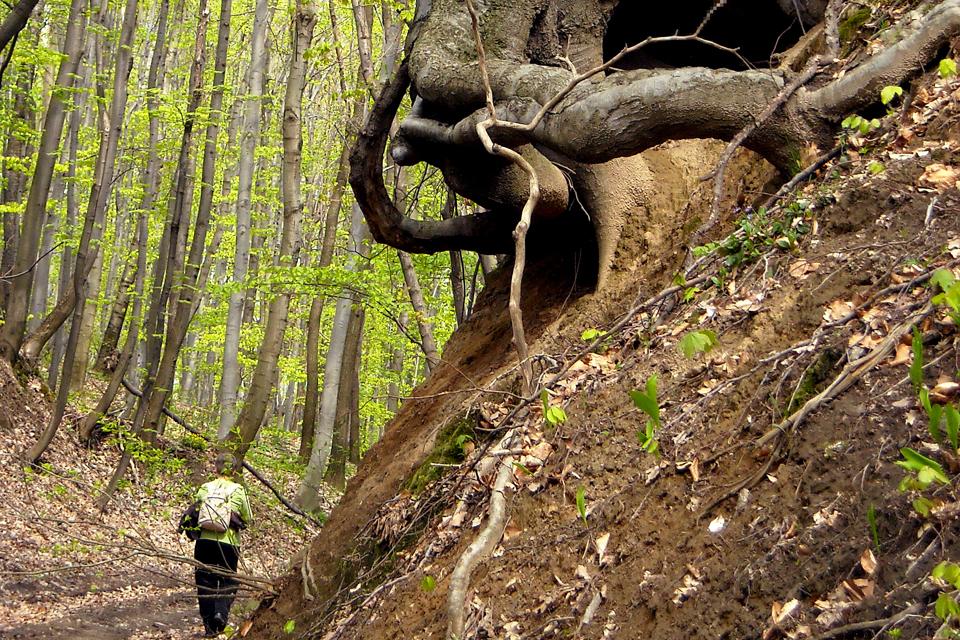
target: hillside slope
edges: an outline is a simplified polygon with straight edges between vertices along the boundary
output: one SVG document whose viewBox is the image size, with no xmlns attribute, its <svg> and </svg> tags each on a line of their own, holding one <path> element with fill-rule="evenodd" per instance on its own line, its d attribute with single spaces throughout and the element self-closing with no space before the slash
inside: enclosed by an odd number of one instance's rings
<svg viewBox="0 0 960 640">
<path fill-rule="evenodd" d="M 247 638 L 442 638 L 447 630 L 451 577 L 459 559 L 485 528 L 492 490 L 502 460 L 508 464 L 506 529 L 472 573 L 462 601 L 466 638 L 619 637 L 691 638 L 872 637 L 881 630 L 929 638 L 941 625 L 933 606 L 943 586 L 929 577 L 941 560 L 957 561 L 954 479 L 958 459 L 936 445 L 908 374 L 913 326 L 924 337 L 924 385 L 955 379 L 958 367 L 955 327 L 942 304 L 932 306 L 929 279 L 935 269 L 960 265 L 956 81 L 928 75 L 903 121 L 891 114 L 875 132 L 852 135 L 848 150 L 767 215 L 734 209 L 734 201 L 758 202 L 767 170 L 745 153 L 729 174 L 725 240 L 688 275 L 677 296 L 666 294 L 683 259 L 684 243 L 708 204 L 696 178 L 708 172 L 721 147 L 709 142 L 671 143 L 646 154 L 657 179 L 645 206 L 631 211 L 609 286 L 591 295 L 574 283 L 579 266 L 575 253 L 530 264 L 525 279 L 524 320 L 543 381 L 569 366 L 550 391 L 550 403 L 565 410 L 566 422 L 547 424 L 538 400 L 518 409 L 516 359 L 510 347 L 505 278 L 487 290 L 485 302 L 444 348 L 444 364 L 408 400 L 366 459 L 321 533 L 281 586 L 279 598 L 263 602 Z M 906 446 L 940 462 L 952 481 L 920 491 L 897 491 L 907 471 L 897 465 Z M 657 375 L 659 459 L 644 449 L 638 436 L 648 421 L 629 396 Z M 683 354 L 677 347 L 685 335 L 713 331 L 719 344 L 708 353 Z M 585 330 L 610 331 L 591 352 L 583 354 Z M 447 473 L 426 486 L 410 480 L 421 470 Z M 921 518 L 912 505 L 920 497 L 934 504 L 933 512 Z M 467 458 L 428 456 L 435 447 L 456 455 L 462 445 Z"/>
</svg>

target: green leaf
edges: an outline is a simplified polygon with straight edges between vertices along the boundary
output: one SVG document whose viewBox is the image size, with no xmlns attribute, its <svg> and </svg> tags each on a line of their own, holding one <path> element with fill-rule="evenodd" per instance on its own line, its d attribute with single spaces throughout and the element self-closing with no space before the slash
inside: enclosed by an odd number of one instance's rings
<svg viewBox="0 0 960 640">
<path fill-rule="evenodd" d="M 523 465 L 518 462 L 514 462 L 513 465 L 528 475 L 533 475 L 533 472 L 532 472 Z"/>
<path fill-rule="evenodd" d="M 956 281 L 956 279 L 950 271 L 945 269 L 937 269 L 932 275 L 930 281 L 933 284 L 939 287 L 944 292 L 948 291 Z"/>
<path fill-rule="evenodd" d="M 952 600 L 947 593 L 941 592 L 938 597 L 935 607 L 935 613 L 938 618 L 945 621 L 949 615 L 950 609 L 949 604 Z"/>
<path fill-rule="evenodd" d="M 715 333 L 708 330 L 701 330 L 689 333 L 681 339 L 678 345 L 678 349 L 682 350 L 687 359 L 691 359 L 697 351 L 708 352 L 719 343 Z"/>
<path fill-rule="evenodd" d="M 921 335 L 917 327 L 913 327 L 913 333 L 912 346 L 914 358 L 909 371 L 909 377 L 913 385 L 916 392 L 919 392 L 922 383 L 923 371 L 923 347 Z"/>
<path fill-rule="evenodd" d="M 576 496 L 576 505 L 577 511 L 586 526 L 587 524 L 587 520 L 585 506 L 585 488 L 581 486 L 578 488 Z"/>
<path fill-rule="evenodd" d="M 943 413 L 943 409 L 940 405 L 931 403 L 928 413 L 930 421 L 929 430 L 931 435 L 938 445 L 942 443 L 942 436 L 939 427 Z"/>
<path fill-rule="evenodd" d="M 582 341 L 587 342 L 593 342 L 597 338 L 601 336 L 601 332 L 595 329 L 586 329 L 581 335 Z"/>
<path fill-rule="evenodd" d="M 867 514 L 868 523 L 869 523 L 872 535 L 874 541 L 878 557 L 880 554 L 880 546 L 875 509 L 873 505 L 871 504 L 868 509 Z"/>
<path fill-rule="evenodd" d="M 874 174 L 878 174 L 886 170 L 882 162 L 876 161 L 872 161 L 867 168 L 870 173 Z"/>
<path fill-rule="evenodd" d="M 956 453 L 960 448 L 958 441 L 958 434 L 960 434 L 960 411 L 952 404 L 947 404 L 945 408 L 945 414 L 947 425 L 948 438 L 950 443 L 953 447 Z"/>
<path fill-rule="evenodd" d="M 912 505 L 916 513 L 925 518 L 928 516 L 933 505 L 932 501 L 924 498 L 919 498 L 913 501 Z"/>
<path fill-rule="evenodd" d="M 948 58 L 946 58 L 939 63 L 939 73 L 941 78 L 945 78 L 957 75 L 957 67 L 955 62 Z"/>
<path fill-rule="evenodd" d="M 638 408 L 646 413 L 653 421 L 655 426 L 659 428 L 660 424 L 659 413 L 659 406 L 657 400 L 657 376 L 653 375 L 646 382 L 647 394 L 634 390 L 629 391 L 629 394 Z"/>
<path fill-rule="evenodd" d="M 295 620 L 288 620 L 283 627 L 284 632 L 289 634 L 293 632 L 295 628 Z"/>
<path fill-rule="evenodd" d="M 434 578 L 428 575 L 423 578 L 421 583 L 421 587 L 426 593 L 430 593 L 434 591 L 436 587 L 436 582 Z"/>
<path fill-rule="evenodd" d="M 919 472 L 924 469 L 930 469 L 933 473 L 935 479 L 943 484 L 949 484 L 949 480 L 944 473 L 940 465 L 934 461 L 909 448 L 903 448 L 899 451 L 906 461 L 898 461 L 896 464 L 909 470 Z"/>
<path fill-rule="evenodd" d="M 900 86 L 890 85 L 884 87 L 881 92 L 881 102 L 885 105 L 890 103 L 896 96 L 902 96 L 903 90 Z"/>
</svg>

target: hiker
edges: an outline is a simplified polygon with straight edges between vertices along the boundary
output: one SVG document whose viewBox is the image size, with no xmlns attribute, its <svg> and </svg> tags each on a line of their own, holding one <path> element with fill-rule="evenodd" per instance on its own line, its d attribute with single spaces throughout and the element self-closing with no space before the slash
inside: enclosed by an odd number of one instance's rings
<svg viewBox="0 0 960 640">
<path fill-rule="evenodd" d="M 200 487 L 197 494 L 198 502 L 184 515 L 185 520 L 193 510 L 195 520 L 194 527 L 181 525 L 181 530 L 185 530 L 196 541 L 194 558 L 205 566 L 218 568 L 218 573 L 199 566 L 195 571 L 200 615 L 203 621 L 207 637 L 215 637 L 225 630 L 230 609 L 238 587 L 236 579 L 224 572 L 236 572 L 240 553 L 240 539 L 239 530 L 245 529 L 252 520 L 252 511 L 244 488 L 233 480 L 235 473 L 235 460 L 230 453 L 221 453 L 215 460 L 216 478 Z"/>
</svg>

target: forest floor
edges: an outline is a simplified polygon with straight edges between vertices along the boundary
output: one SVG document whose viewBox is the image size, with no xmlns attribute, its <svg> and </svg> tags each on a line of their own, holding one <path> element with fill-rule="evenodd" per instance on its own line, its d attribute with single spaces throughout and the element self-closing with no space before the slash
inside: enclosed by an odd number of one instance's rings
<svg viewBox="0 0 960 640">
<path fill-rule="evenodd" d="M 175 532 L 181 512 L 192 502 L 197 486 L 210 478 L 214 453 L 201 441 L 170 422 L 168 437 L 161 439 L 158 455 L 134 465 L 104 514 L 95 504 L 98 488 L 106 484 L 119 458 L 119 447 L 107 437 L 94 449 L 83 448 L 77 440 L 76 424 L 82 416 L 74 412 L 68 418 L 37 468 L 24 467 L 19 456 L 38 436 L 49 418 L 49 405 L 41 384 L 32 378 L 18 379 L 6 363 L 0 365 L 0 520 L 0 638 L 86 640 L 202 638 L 193 578 L 192 543 Z M 287 570 L 296 551 L 320 529 L 285 509 L 268 489 L 248 475 L 248 485 L 256 521 L 243 535 L 243 554 L 240 570 L 248 579 L 235 604 L 234 624 L 271 588 L 271 582 Z M 297 483 L 297 467 L 272 464 L 262 456 L 249 459 L 284 494 L 292 497 Z M 298 442 L 291 434 L 270 431 L 264 454 L 293 460 Z"/>
<path fill-rule="evenodd" d="M 466 638 L 928 638 L 942 628 L 935 603 L 955 588 L 930 575 L 940 561 L 959 562 L 956 477 L 960 467 L 945 428 L 937 443 L 910 377 L 913 328 L 923 337 L 922 384 L 954 398 L 960 362 L 957 327 L 929 281 L 938 269 L 960 278 L 960 193 L 957 189 L 960 81 L 927 74 L 908 112 L 885 116 L 877 130 L 850 136 L 848 149 L 767 215 L 735 211 L 726 217 L 723 247 L 687 276 L 675 309 L 657 292 L 668 291 L 681 261 L 689 221 L 676 212 L 705 210 L 692 179 L 669 207 L 632 212 L 608 286 L 592 295 L 576 282 L 577 260 L 555 256 L 529 262 L 524 283 L 524 319 L 541 382 L 570 366 L 549 388 L 550 406 L 563 408 L 566 420 L 546 420 L 540 401 L 522 402 L 506 304 L 506 274 L 490 286 L 476 313 L 444 348 L 444 362 L 406 404 L 365 460 L 301 566 L 288 574 L 278 598 L 262 602 L 248 638 L 445 638 L 454 568 L 486 526 L 492 488 L 501 464 L 507 464 L 508 521 L 490 553 L 476 566 L 463 599 Z M 951 482 L 912 489 L 901 487 L 905 447 L 939 462 Z M 641 445 L 648 417 L 630 398 L 656 375 L 659 458 Z M 710 330 L 719 343 L 706 353 L 679 350 L 687 335 Z M 698 143 L 679 143 L 654 150 L 650 162 L 679 157 Z M 748 194 L 760 189 L 763 177 L 744 164 L 736 172 Z M 601 342 L 584 355 L 584 331 L 601 332 Z M 447 474 L 424 486 L 412 479 L 445 470 Z M 664 177 L 662 191 L 677 186 Z"/>
</svg>

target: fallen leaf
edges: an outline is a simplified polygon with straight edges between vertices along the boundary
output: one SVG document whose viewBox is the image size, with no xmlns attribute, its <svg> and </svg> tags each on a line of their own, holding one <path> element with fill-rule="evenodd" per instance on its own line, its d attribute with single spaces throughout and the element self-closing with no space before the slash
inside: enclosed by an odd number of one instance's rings
<svg viewBox="0 0 960 640">
<path fill-rule="evenodd" d="M 912 362 L 913 356 L 912 348 L 906 345 L 898 344 L 895 357 L 889 364 L 891 366 L 896 366 L 906 364 Z"/>
<path fill-rule="evenodd" d="M 721 515 L 716 518 L 709 524 L 708 528 L 711 534 L 716 535 L 722 534 L 726 527 L 726 522 L 725 518 Z"/>
<path fill-rule="evenodd" d="M 595 543 L 596 545 L 599 565 L 603 566 L 608 559 L 604 555 L 610 539 L 610 533 L 604 533 L 596 539 Z"/>
<path fill-rule="evenodd" d="M 836 300 L 828 304 L 823 316 L 824 321 L 829 322 L 835 322 L 849 315 L 855 308 L 852 301 Z"/>
<path fill-rule="evenodd" d="M 819 268 L 820 263 L 812 263 L 805 261 L 807 260 L 799 259 L 789 270 L 790 275 L 801 280 L 805 279 Z"/>
<path fill-rule="evenodd" d="M 509 523 L 505 526 L 503 537 L 504 541 L 507 541 L 515 537 L 521 533 L 522 529 L 512 518 Z"/>
<path fill-rule="evenodd" d="M 863 551 L 860 558 L 860 562 L 861 566 L 868 576 L 872 576 L 878 568 L 878 562 L 871 549 L 868 548 Z"/>
<path fill-rule="evenodd" d="M 919 186 L 924 187 L 937 189 L 940 193 L 956 186 L 958 177 L 958 173 L 956 169 L 939 163 L 935 163 L 928 166 L 918 181 Z"/>
</svg>

